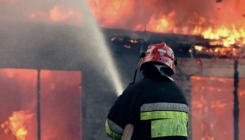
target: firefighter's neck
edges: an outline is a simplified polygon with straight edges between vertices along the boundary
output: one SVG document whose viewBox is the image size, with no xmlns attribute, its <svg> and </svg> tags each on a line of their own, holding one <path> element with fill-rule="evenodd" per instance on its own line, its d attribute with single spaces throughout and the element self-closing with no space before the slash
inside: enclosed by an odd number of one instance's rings
<svg viewBox="0 0 245 140">
<path fill-rule="evenodd" d="M 143 73 L 144 78 L 155 78 L 168 79 L 173 81 L 173 80 L 164 70 L 157 67 L 148 67 L 142 70 L 142 75 Z"/>
<path fill-rule="evenodd" d="M 150 67 L 145 69 L 142 71 L 142 73 L 145 79 L 146 78 L 158 78 L 162 77 L 161 73 L 155 68 L 154 67 Z"/>
<path fill-rule="evenodd" d="M 157 69 L 161 74 L 163 76 L 167 78 L 172 81 L 174 81 L 171 77 L 166 71 L 167 71 L 167 67 L 163 65 L 154 64 L 155 68 L 157 68 Z"/>
</svg>

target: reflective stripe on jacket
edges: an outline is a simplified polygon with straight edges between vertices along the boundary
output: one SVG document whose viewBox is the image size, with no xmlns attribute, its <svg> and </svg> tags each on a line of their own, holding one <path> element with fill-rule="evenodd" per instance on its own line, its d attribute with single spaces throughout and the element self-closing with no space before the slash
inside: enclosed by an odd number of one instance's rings
<svg viewBox="0 0 245 140">
<path fill-rule="evenodd" d="M 189 109 L 187 105 L 186 104 L 174 103 L 151 103 L 147 104 L 143 104 L 143 106 L 141 106 L 140 120 L 151 120 L 151 138 L 165 137 L 170 136 L 182 136 L 187 137 L 187 126 Z"/>
<path fill-rule="evenodd" d="M 106 119 L 106 123 L 105 125 L 107 134 L 114 139 L 118 140 L 118 139 L 120 140 L 122 136 L 123 132 L 123 129 L 115 123 L 110 120 L 111 119 Z"/>
<path fill-rule="evenodd" d="M 147 140 L 151 139 L 158 140 L 187 140 L 187 129 L 189 108 L 185 97 L 182 91 L 173 81 L 162 78 L 146 78 L 127 88 L 118 98 L 108 114 L 107 119 L 105 125 L 107 134 L 114 139 L 121 139 L 125 125 L 129 124 L 129 123 L 134 125 L 134 130 L 132 140 Z"/>
</svg>

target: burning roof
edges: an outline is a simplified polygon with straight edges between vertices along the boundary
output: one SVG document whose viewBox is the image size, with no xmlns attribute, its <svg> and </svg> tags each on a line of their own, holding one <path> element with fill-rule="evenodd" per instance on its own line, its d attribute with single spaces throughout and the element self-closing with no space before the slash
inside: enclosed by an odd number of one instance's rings
<svg viewBox="0 0 245 140">
<path fill-rule="evenodd" d="M 102 1 L 88 0 L 88 3 L 98 22 L 101 27 L 110 28 L 117 28 L 138 31 L 181 35 L 190 35 L 203 37 L 204 38 L 195 40 L 190 49 L 191 54 L 194 51 L 199 54 L 212 55 L 216 57 L 233 57 L 238 55 L 244 56 L 243 49 L 244 51 L 245 35 L 245 20 L 244 15 L 245 11 L 242 6 L 245 2 L 241 1 L 217 1 L 208 1 L 202 0 L 198 1 L 192 0 L 187 1 L 175 0 L 174 1 L 158 0 L 149 1 L 143 0 L 138 1 L 134 0 L 127 0 L 122 3 L 119 1 L 110 1 L 109 4 Z M 193 37 L 188 40 L 185 40 L 185 42 L 193 41 Z M 164 37 L 162 41 L 166 40 Z M 180 40 L 176 40 L 177 43 Z"/>
<path fill-rule="evenodd" d="M 138 32 L 147 32 L 161 34 L 167 34 L 179 36 L 187 35 L 192 36 L 187 42 L 193 41 L 193 37 L 198 38 L 202 37 L 202 41 L 198 40 L 194 40 L 195 43 L 190 46 L 189 51 L 199 53 L 197 54 L 213 55 L 219 57 L 225 56 L 226 57 L 236 56 L 240 54 L 244 56 L 243 52 L 245 40 L 245 11 L 243 7 L 245 2 L 241 0 L 222 1 L 192 0 L 185 1 L 181 0 L 168 1 L 166 0 L 124 0 L 123 2 L 119 0 L 109 0 L 105 1 L 99 0 L 86 0 L 99 26 L 103 28 L 126 30 Z M 87 19 L 80 3 L 76 1 L 59 1 L 59 3 L 55 2 L 44 2 L 40 7 L 40 3 L 28 0 L 11 0 L 0 2 L 0 19 L 16 19 L 17 16 L 20 20 L 35 21 L 49 23 L 63 23 L 82 27 Z M 132 37 L 134 33 L 124 36 L 120 36 L 119 33 L 109 38 L 123 38 L 127 39 L 140 41 L 143 38 L 138 38 Z M 144 42 L 151 43 L 160 39 L 150 40 L 148 39 L 149 35 L 143 37 Z M 161 41 L 167 41 L 163 37 Z M 185 45 L 180 44 L 180 48 Z"/>
</svg>

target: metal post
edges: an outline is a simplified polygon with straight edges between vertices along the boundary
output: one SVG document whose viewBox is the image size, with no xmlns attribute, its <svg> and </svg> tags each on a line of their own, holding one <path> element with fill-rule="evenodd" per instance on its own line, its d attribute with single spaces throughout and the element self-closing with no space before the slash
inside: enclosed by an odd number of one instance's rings
<svg viewBox="0 0 245 140">
<path fill-rule="evenodd" d="M 234 98 L 234 108 L 233 112 L 234 118 L 234 140 L 239 140 L 239 106 L 238 91 L 239 78 L 238 65 L 238 58 L 235 58 L 234 65 L 234 92 L 233 90 Z"/>
<path fill-rule="evenodd" d="M 81 114 L 80 118 L 81 116 L 81 129 L 80 133 L 81 139 L 82 140 L 84 139 L 84 135 L 85 133 L 84 134 L 85 130 L 84 123 L 83 122 L 85 121 L 82 121 L 86 118 L 83 116 L 86 116 L 82 113 L 84 113 L 84 105 L 85 107 L 84 99 L 84 95 L 83 91 L 84 89 L 83 84 L 84 86 L 83 81 L 83 74 L 81 69 L 80 74 L 81 74 L 80 77 L 81 78 L 80 81 L 80 97 L 81 105 L 80 112 L 81 110 L 80 116 Z"/>
<path fill-rule="evenodd" d="M 40 69 L 38 69 L 37 74 L 37 140 L 41 140 L 41 114 L 40 111 L 41 113 L 40 108 Z"/>
</svg>

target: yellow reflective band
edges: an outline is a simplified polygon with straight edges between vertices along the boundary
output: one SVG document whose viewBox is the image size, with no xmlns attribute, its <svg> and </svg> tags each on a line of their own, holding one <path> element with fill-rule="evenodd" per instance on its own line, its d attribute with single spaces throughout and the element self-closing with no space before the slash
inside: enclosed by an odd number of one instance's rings
<svg viewBox="0 0 245 140">
<path fill-rule="evenodd" d="M 159 120 L 155 120 L 151 122 L 151 137 L 154 138 L 160 137 L 173 136 L 183 136 L 187 137 L 187 122 L 186 120 L 174 119 L 163 119 Z"/>
<path fill-rule="evenodd" d="M 160 119 L 167 119 L 165 118 L 174 119 L 179 119 L 186 120 L 187 122 L 188 118 L 188 114 L 185 112 L 169 111 L 154 111 L 150 112 L 141 112 L 140 115 L 141 120 L 145 120 Z"/>
<path fill-rule="evenodd" d="M 109 119 L 107 118 L 106 120 L 108 124 L 108 125 L 112 131 L 113 131 L 119 134 L 123 134 L 123 132 L 124 130 L 119 126 L 115 123 Z"/>
<path fill-rule="evenodd" d="M 116 140 L 121 140 L 121 135 L 111 130 L 108 124 L 108 123 L 107 119 L 105 125 L 107 134 L 111 137 Z"/>
</svg>

